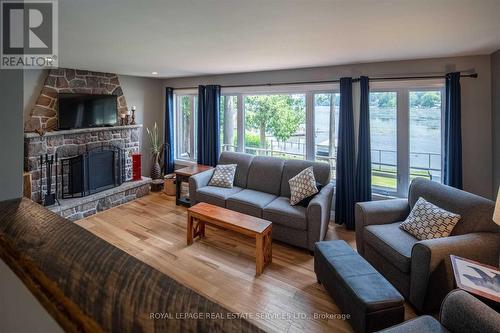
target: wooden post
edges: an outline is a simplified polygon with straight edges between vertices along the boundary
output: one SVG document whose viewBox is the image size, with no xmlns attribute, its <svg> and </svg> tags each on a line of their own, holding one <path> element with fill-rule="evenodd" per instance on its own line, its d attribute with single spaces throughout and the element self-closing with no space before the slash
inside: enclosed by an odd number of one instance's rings
<svg viewBox="0 0 500 333">
<path fill-rule="evenodd" d="M 192 244 L 193 242 L 193 218 L 189 212 L 188 211 L 187 228 L 187 244 L 188 246 Z"/>
<path fill-rule="evenodd" d="M 257 234 L 256 237 L 256 276 L 258 276 L 262 274 L 264 267 L 264 248 L 263 235 L 261 234 Z"/>
<path fill-rule="evenodd" d="M 264 250 L 264 267 L 268 266 L 272 261 L 272 226 L 270 226 L 269 231 L 264 234 L 264 244 L 263 242 Z"/>
</svg>

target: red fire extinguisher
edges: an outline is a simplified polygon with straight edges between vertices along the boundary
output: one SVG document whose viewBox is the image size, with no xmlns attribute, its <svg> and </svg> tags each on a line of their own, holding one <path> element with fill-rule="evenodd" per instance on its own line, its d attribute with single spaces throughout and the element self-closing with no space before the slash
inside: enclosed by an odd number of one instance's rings
<svg viewBox="0 0 500 333">
<path fill-rule="evenodd" d="M 141 180 L 142 178 L 142 174 L 141 159 L 142 155 L 139 153 L 135 153 L 133 154 L 132 155 L 132 171 L 133 169 L 132 176 L 132 180 L 134 181 Z"/>
</svg>

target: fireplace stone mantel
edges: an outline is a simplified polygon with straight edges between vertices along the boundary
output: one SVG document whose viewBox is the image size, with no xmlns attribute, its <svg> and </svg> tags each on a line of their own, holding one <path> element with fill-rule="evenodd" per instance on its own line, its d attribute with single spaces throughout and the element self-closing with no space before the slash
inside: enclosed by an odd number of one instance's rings
<svg viewBox="0 0 500 333">
<path fill-rule="evenodd" d="M 98 132 L 114 130 L 132 129 L 141 128 L 144 126 L 141 124 L 137 124 L 135 125 L 124 125 L 116 126 L 108 127 L 110 126 L 102 127 L 97 127 L 77 129 L 65 130 L 60 130 L 47 132 L 41 136 L 35 132 L 25 132 L 23 136 L 26 138 L 52 137 L 61 135 L 78 134 L 85 133 Z"/>
</svg>

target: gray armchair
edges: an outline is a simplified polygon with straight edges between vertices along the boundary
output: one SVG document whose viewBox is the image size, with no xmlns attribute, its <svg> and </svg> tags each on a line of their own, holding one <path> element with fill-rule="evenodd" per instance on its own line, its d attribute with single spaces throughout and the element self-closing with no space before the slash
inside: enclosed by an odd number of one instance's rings
<svg viewBox="0 0 500 333">
<path fill-rule="evenodd" d="M 500 252 L 500 239 L 499 228 L 492 220 L 494 205 L 492 201 L 478 196 L 424 179 L 414 179 L 410 187 L 408 199 L 397 199 L 357 203 L 356 208 L 356 241 L 358 252 L 364 257 L 398 289 L 419 312 L 429 312 L 438 308 L 446 294 L 454 288 L 454 279 L 450 259 L 450 253 L 487 264 L 497 266 Z M 411 209 L 420 197 L 444 209 L 462 215 L 461 219 L 449 237 L 420 241 L 399 228 L 399 224 L 407 217 Z"/>
<path fill-rule="evenodd" d="M 410 320 L 382 331 L 379 333 L 421 333 L 419 332 L 438 333 L 450 332 L 455 333 L 480 333 L 485 332 L 496 333 L 500 333 L 500 314 L 473 296 L 462 290 L 457 289 L 449 293 L 446 297 L 441 307 L 440 318 L 440 322 L 428 315 L 421 316 Z"/>
</svg>

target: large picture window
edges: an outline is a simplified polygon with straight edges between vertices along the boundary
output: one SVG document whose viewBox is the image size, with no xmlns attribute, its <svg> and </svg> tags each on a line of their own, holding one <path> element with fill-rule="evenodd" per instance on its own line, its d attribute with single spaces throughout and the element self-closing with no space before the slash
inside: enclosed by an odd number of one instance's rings
<svg viewBox="0 0 500 333">
<path fill-rule="evenodd" d="M 336 173 L 339 123 L 340 95 L 337 84 L 325 85 L 309 85 L 289 87 L 261 87 L 242 89 L 223 89 L 220 103 L 220 141 L 221 151 L 233 151 L 265 156 L 322 161 L 329 163 L 331 170 L 331 179 L 335 180 Z M 442 182 L 442 142 L 443 84 L 438 82 L 427 83 L 419 82 L 371 82 L 370 87 L 369 105 L 370 111 L 370 130 L 373 192 L 391 196 L 406 196 L 409 184 L 414 177 L 424 177 L 438 182 Z M 196 126 L 197 96 L 195 91 L 176 91 L 176 159 L 196 162 Z"/>
<path fill-rule="evenodd" d="M 280 157 L 290 159 L 305 159 L 306 153 L 306 119 L 305 94 L 275 94 L 263 95 L 252 95 L 244 97 L 245 133 L 244 139 L 245 151 L 250 154 Z"/>
</svg>

